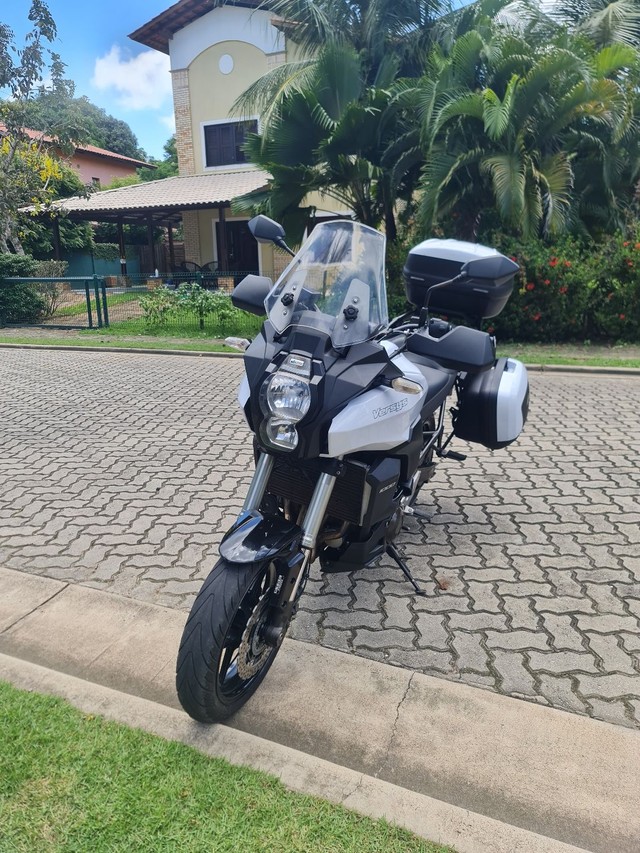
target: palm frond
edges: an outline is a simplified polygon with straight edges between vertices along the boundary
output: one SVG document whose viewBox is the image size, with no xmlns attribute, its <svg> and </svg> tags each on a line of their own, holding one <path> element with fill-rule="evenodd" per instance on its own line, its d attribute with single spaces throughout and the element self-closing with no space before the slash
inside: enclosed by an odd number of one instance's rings
<svg viewBox="0 0 640 853">
<path fill-rule="evenodd" d="M 488 173 L 491 178 L 496 204 L 501 215 L 504 220 L 518 225 L 524 212 L 526 177 L 523 159 L 516 153 L 503 153 L 484 158 L 481 164 L 481 171 Z"/>
<path fill-rule="evenodd" d="M 488 136 L 493 140 L 498 140 L 505 134 L 512 121 L 512 114 L 517 91 L 523 81 L 515 74 L 508 83 L 503 100 L 491 89 L 485 89 L 482 94 L 484 129 Z"/>
<path fill-rule="evenodd" d="M 543 206 L 541 190 L 539 183 L 529 171 L 524 187 L 523 198 L 523 208 L 520 221 L 520 230 L 525 238 L 538 235 L 543 216 Z"/>
<path fill-rule="evenodd" d="M 565 230 L 571 203 L 571 193 L 573 185 L 573 172 L 569 158 L 564 152 L 559 152 L 543 159 L 535 175 L 543 189 L 542 197 L 544 210 L 543 229 L 545 233 L 560 233 Z"/>
<path fill-rule="evenodd" d="M 639 59 L 636 49 L 625 44 L 614 44 L 603 48 L 596 54 L 593 60 L 593 67 L 595 74 L 599 77 L 608 77 L 620 71 L 637 66 Z"/>
<path fill-rule="evenodd" d="M 363 90 L 362 70 L 359 57 L 351 46 L 329 45 L 321 53 L 318 58 L 313 88 L 318 101 L 322 104 L 327 113 L 334 121 L 338 121 L 348 104 L 358 100 Z"/>
<path fill-rule="evenodd" d="M 278 114 L 284 99 L 292 93 L 302 91 L 307 88 L 316 72 L 316 59 L 307 59 L 282 64 L 268 71 L 254 82 L 233 104 L 231 114 L 239 116 L 252 116 L 257 113 L 260 117 L 262 128 L 266 128 Z"/>
<path fill-rule="evenodd" d="M 635 0 L 615 0 L 607 3 L 597 2 L 591 2 L 591 11 L 587 18 L 580 23 L 579 30 L 590 36 L 597 44 L 602 45 L 621 43 L 634 46 L 640 46 L 640 8 Z"/>
</svg>

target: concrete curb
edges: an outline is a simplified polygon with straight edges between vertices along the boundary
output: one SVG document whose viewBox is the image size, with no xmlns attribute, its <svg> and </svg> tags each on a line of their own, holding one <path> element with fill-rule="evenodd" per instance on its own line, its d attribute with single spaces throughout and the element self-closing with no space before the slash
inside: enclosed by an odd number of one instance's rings
<svg viewBox="0 0 640 853">
<path fill-rule="evenodd" d="M 582 374 L 595 375 L 636 376 L 640 376 L 640 368 L 610 367 L 602 367 L 579 365 L 555 365 L 533 364 L 526 364 L 527 370 L 533 372 Z"/>
<path fill-rule="evenodd" d="M 242 358 L 242 352 L 235 353 L 164 349 L 158 349 L 127 347 L 106 347 L 35 344 L 22 344 L 0 343 L 0 349 L 53 350 L 81 352 L 120 353 L 154 355 L 169 355 L 203 357 Z"/>
<path fill-rule="evenodd" d="M 240 352 L 234 353 L 164 349 L 158 349 L 126 347 L 102 347 L 62 345 L 0 343 L 0 349 L 57 350 L 80 352 L 95 352 L 182 356 L 205 357 L 240 358 L 244 355 Z M 535 372 L 591 374 L 595 375 L 640 376 L 640 368 L 610 367 L 595 367 L 580 365 L 560 365 L 526 364 L 527 370 Z"/>
<path fill-rule="evenodd" d="M 230 721 L 230 727 L 450 805 L 522 830 L 597 853 L 637 853 L 640 836 L 640 732 L 634 731 L 306 643 L 286 640 L 272 669 L 256 696 Z M 140 602 L 88 587 L 0 568 L 0 652 L 177 709 L 174 683 L 175 658 L 187 613 Z M 524 851 L 538 849 L 527 846 L 485 847 L 476 850 Z"/>
<path fill-rule="evenodd" d="M 428 840 L 455 847 L 459 853 L 503 853 L 520 850 L 530 853 L 580 853 L 580 849 L 503 823 L 414 792 L 299 751 L 222 725 L 202 726 L 192 721 L 183 713 L 162 705 L 0 654 L 0 678 L 22 689 L 55 695 L 64 699 L 83 712 L 100 716 L 195 748 L 208 756 L 222 758 L 235 765 L 248 766 L 275 776 L 288 788 L 294 791 L 323 798 L 373 818 L 384 818 Z"/>
</svg>

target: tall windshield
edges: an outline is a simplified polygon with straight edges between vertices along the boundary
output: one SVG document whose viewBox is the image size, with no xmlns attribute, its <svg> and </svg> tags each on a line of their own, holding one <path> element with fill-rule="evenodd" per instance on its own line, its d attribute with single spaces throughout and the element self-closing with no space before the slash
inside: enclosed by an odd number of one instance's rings
<svg viewBox="0 0 640 853">
<path fill-rule="evenodd" d="M 384 281 L 385 237 L 374 229 L 352 221 L 333 221 L 317 225 L 264 301 L 269 319 L 279 334 L 293 324 L 321 329 L 329 334 L 335 348 L 366 341 L 389 322 Z"/>
</svg>

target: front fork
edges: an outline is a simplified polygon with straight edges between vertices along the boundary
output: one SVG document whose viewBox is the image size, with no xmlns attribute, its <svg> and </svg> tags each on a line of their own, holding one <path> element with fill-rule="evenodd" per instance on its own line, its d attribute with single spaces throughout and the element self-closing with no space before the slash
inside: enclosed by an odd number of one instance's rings
<svg viewBox="0 0 640 853">
<path fill-rule="evenodd" d="M 273 646 L 279 646 L 290 621 L 295 611 L 296 604 L 308 574 L 313 554 L 337 477 L 337 475 L 324 472 L 320 475 L 307 509 L 301 528 L 302 536 L 300 542 L 301 551 L 297 550 L 286 559 L 280 559 L 278 567 L 278 578 L 274 591 L 274 599 L 271 606 L 273 615 L 264 631 L 264 641 Z M 256 469 L 242 508 L 242 513 L 249 513 L 258 511 L 263 499 L 275 460 L 274 456 L 266 453 L 260 453 L 256 465 Z"/>
</svg>

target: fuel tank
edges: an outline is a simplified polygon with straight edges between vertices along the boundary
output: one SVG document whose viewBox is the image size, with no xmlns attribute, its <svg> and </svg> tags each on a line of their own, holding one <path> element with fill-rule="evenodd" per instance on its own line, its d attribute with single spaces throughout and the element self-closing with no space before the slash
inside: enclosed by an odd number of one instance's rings
<svg viewBox="0 0 640 853">
<path fill-rule="evenodd" d="M 328 433 L 328 457 L 336 457 L 359 451 L 379 451 L 390 450 L 409 440 L 413 428 L 419 419 L 427 385 L 422 373 L 402 354 L 397 354 L 390 359 L 402 372 L 404 376 L 422 388 L 422 393 L 409 393 L 384 386 L 380 386 L 362 394 L 349 403 L 332 421 Z"/>
</svg>

